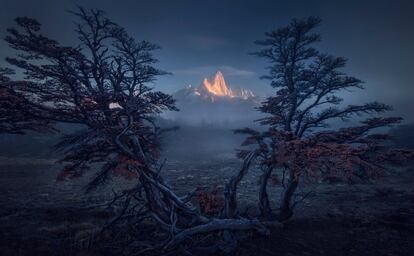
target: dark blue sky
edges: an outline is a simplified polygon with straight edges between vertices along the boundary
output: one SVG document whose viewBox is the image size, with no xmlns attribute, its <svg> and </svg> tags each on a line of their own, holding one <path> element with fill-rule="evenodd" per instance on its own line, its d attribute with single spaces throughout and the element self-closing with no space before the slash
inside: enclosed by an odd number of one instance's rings
<svg viewBox="0 0 414 256">
<path fill-rule="evenodd" d="M 344 96 L 352 103 L 370 100 L 378 100 L 394 105 L 397 112 L 410 121 L 414 121 L 414 115 L 410 113 L 414 106 L 414 65 L 414 1 L 359 1 L 355 0 L 341 1 L 266 1 L 262 0 L 248 1 L 184 1 L 176 0 L 156 1 L 142 1 L 132 0 L 126 1 L 92 0 L 86 1 L 56 0 L 2 0 L 0 12 L 0 34 L 3 38 L 7 27 L 12 26 L 12 19 L 17 16 L 29 16 L 38 19 L 44 26 L 45 32 L 69 45 L 74 39 L 72 29 L 73 17 L 65 11 L 80 5 L 104 10 L 113 20 L 122 25 L 137 39 L 144 39 L 159 44 L 163 49 L 157 52 L 160 67 L 175 74 L 171 76 L 163 77 L 155 85 L 162 90 L 172 92 L 189 84 L 198 85 L 204 76 L 210 76 L 215 70 L 220 69 L 231 86 L 240 86 L 249 88 L 261 95 L 271 93 L 266 81 L 259 80 L 259 76 L 264 74 L 265 62 L 247 54 L 258 48 L 252 42 L 263 37 L 263 33 L 286 24 L 292 19 L 316 15 L 324 20 L 319 30 L 323 40 L 318 46 L 321 51 L 348 58 L 349 62 L 346 71 L 365 81 L 367 89 L 365 92 Z M 3 42 L 0 42 L 0 56 L 3 60 L 9 51 Z"/>
</svg>

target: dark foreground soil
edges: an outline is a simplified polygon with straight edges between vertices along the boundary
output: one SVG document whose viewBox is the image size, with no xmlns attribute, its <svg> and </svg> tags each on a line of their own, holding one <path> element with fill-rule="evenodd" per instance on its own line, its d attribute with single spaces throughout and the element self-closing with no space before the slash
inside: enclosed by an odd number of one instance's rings
<svg viewBox="0 0 414 256">
<path fill-rule="evenodd" d="M 396 170 L 381 180 L 368 184 L 349 185 L 339 184 L 304 184 L 299 194 L 313 193 L 300 204 L 293 219 L 281 228 L 273 228 L 270 237 L 261 237 L 254 235 L 240 244 L 236 255 L 408 255 L 414 255 L 414 168 L 401 170 Z M 113 212 L 96 206 L 106 202 L 112 196 L 112 191 L 127 186 L 128 182 L 114 180 L 112 184 L 91 194 L 85 195 L 82 190 L 84 179 L 56 184 L 55 179 L 57 167 L 46 163 L 26 163 L 22 162 L 11 165 L 0 165 L 0 255 L 111 255 L 109 251 L 101 251 L 94 247 L 93 235 L 101 226 L 113 216 Z M 220 189 L 226 180 L 237 171 L 240 163 L 233 159 L 226 160 L 189 162 L 173 161 L 167 164 L 163 172 L 169 182 L 180 193 L 184 193 L 196 187 L 207 187 L 216 186 Z M 240 191 L 240 201 L 246 206 L 253 206 L 257 196 L 256 188 L 259 172 L 253 170 L 242 184 Z M 280 187 L 276 185 L 271 188 L 271 196 L 277 201 Z M 255 213 L 255 207 L 251 207 L 251 214 Z"/>
</svg>

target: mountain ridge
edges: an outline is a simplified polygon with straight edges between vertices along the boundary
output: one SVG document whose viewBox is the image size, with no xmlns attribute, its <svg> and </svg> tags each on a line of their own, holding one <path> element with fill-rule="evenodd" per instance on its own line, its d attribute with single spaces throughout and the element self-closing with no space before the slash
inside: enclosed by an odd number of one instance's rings
<svg viewBox="0 0 414 256">
<path fill-rule="evenodd" d="M 255 109 L 259 104 L 259 99 L 251 90 L 235 87 L 233 88 L 227 85 L 223 75 L 219 70 L 210 79 L 204 78 L 198 87 L 194 87 L 190 85 L 174 93 L 173 96 L 177 102 L 177 106 L 180 110 L 179 112 L 171 113 L 167 116 L 172 119 L 179 120 L 194 124 L 201 123 L 209 123 L 213 124 L 228 123 L 238 124 L 251 122 L 258 117 L 258 113 Z"/>
<path fill-rule="evenodd" d="M 180 90 L 172 95 L 178 100 L 190 96 L 200 97 L 203 99 L 209 100 L 213 102 L 218 100 L 227 98 L 230 99 L 241 99 L 248 100 L 256 97 L 254 93 L 250 90 L 236 87 L 232 88 L 227 85 L 223 75 L 221 71 L 217 71 L 210 79 L 204 78 L 201 83 L 198 87 L 193 87 L 190 85 L 185 88 Z"/>
</svg>

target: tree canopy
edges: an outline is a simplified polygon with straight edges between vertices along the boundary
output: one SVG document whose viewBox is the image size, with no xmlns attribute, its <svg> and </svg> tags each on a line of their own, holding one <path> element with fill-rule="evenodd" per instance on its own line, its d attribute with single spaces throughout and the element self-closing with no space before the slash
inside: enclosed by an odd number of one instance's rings
<svg viewBox="0 0 414 256">
<path fill-rule="evenodd" d="M 397 124 L 403 119 L 398 117 L 381 117 L 380 115 L 392 109 L 391 106 L 374 101 L 360 105 L 344 105 L 341 92 L 364 89 L 362 81 L 346 74 L 342 70 L 346 63 L 346 58 L 332 56 L 318 51 L 314 45 L 321 40 L 321 36 L 313 31 L 319 26 L 321 19 L 314 17 L 303 19 L 293 19 L 289 25 L 264 34 L 266 38 L 255 43 L 262 48 L 253 54 L 266 60 L 268 64 L 267 73 L 262 78 L 270 81 L 270 85 L 275 89 L 275 94 L 267 98 L 258 109 L 267 116 L 257 121 L 268 128 L 264 133 L 247 128 L 235 131 L 249 135 L 242 146 L 255 146 L 253 150 L 249 148 L 240 150 L 239 157 L 244 158 L 254 152 L 263 171 L 260 193 L 260 206 L 263 215 L 271 215 L 272 211 L 269 204 L 266 186 L 273 172 L 277 172 L 285 188 L 280 207 L 279 219 L 283 220 L 291 217 L 296 204 L 292 199 L 301 177 L 322 180 L 337 178 L 341 180 L 360 180 L 377 177 L 384 172 L 386 161 L 398 155 L 403 155 L 405 159 L 412 157 L 412 152 L 385 148 L 383 142 L 390 138 L 388 134 L 372 132 L 373 129 Z M 343 121 L 354 120 L 367 113 L 369 118 L 361 122 L 361 125 L 349 126 L 338 129 L 330 129 L 330 122 L 336 120 Z"/>
<path fill-rule="evenodd" d="M 136 41 L 120 26 L 105 17 L 101 11 L 80 9 L 76 12 L 72 12 L 78 19 L 75 32 L 79 42 L 76 46 L 65 46 L 43 35 L 40 24 L 36 20 L 25 17 L 15 19 L 17 27 L 8 29 L 8 34 L 5 39 L 9 46 L 17 51 L 17 55 L 6 59 L 9 64 L 17 69 L 24 79 L 11 80 L 8 76 L 13 75 L 13 70 L 4 68 L 1 72 L 1 94 L 2 114 L 1 131 L 11 133 L 23 133 L 27 130 L 57 131 L 56 123 L 65 123 L 81 125 L 82 129 L 75 133 L 64 136 L 56 148 L 64 153 L 62 161 L 68 163 L 60 177 L 80 176 L 93 163 L 103 163 L 103 168 L 96 178 L 104 179 L 111 170 L 116 170 L 119 160 L 126 154 L 132 154 L 129 149 L 120 146 L 121 134 L 133 133 L 139 143 L 142 157 L 148 159 L 156 159 L 158 146 L 157 136 L 160 130 L 154 122 L 155 116 L 165 110 L 176 110 L 172 96 L 153 89 L 150 84 L 159 76 L 167 73 L 155 67 L 157 61 L 152 52 L 160 48 L 156 45 L 146 41 Z M 91 185 L 99 181 L 94 179 Z"/>
</svg>

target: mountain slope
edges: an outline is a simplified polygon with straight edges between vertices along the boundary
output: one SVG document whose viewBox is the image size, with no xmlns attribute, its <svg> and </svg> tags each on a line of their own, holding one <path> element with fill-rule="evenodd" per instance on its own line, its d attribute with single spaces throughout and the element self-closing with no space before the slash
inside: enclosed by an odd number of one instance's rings
<svg viewBox="0 0 414 256">
<path fill-rule="evenodd" d="M 210 79 L 204 78 L 198 87 L 189 86 L 176 92 L 173 96 L 177 101 L 177 105 L 181 112 L 169 114 L 168 118 L 179 120 L 194 124 L 201 123 L 216 124 L 231 123 L 236 126 L 242 123 L 247 123 L 252 121 L 258 117 L 258 113 L 254 110 L 259 104 L 259 99 L 255 96 L 253 92 L 247 89 L 239 88 L 232 88 L 227 85 L 222 73 L 219 71 Z"/>
</svg>

